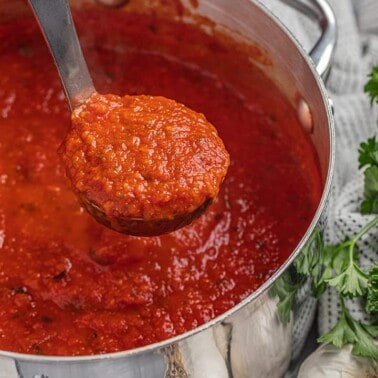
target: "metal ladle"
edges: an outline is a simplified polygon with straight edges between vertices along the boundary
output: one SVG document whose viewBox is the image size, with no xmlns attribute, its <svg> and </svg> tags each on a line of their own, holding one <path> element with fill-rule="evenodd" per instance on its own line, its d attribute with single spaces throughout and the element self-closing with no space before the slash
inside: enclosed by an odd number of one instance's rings
<svg viewBox="0 0 378 378">
<path fill-rule="evenodd" d="M 69 5 L 67 0 L 28 0 L 43 33 L 58 70 L 69 105 L 71 111 L 85 102 L 96 90 L 86 64 L 80 45 L 72 18 Z M 158 219 L 146 220 L 142 218 L 128 218 L 120 216 L 116 219 L 110 219 L 102 208 L 83 195 L 79 195 L 80 202 L 91 215 L 100 223 L 119 232 L 132 235 L 146 236 L 157 235 L 169 232 L 189 224 L 206 210 L 213 200 L 212 198 L 208 199 L 192 212 L 179 214 L 169 219 Z"/>
</svg>

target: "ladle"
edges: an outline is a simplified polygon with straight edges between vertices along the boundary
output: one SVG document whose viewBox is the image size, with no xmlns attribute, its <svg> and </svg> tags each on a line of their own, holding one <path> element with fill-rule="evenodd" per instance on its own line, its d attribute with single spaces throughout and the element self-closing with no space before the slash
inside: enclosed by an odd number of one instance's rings
<svg viewBox="0 0 378 378">
<path fill-rule="evenodd" d="M 57 67 L 71 111 L 83 104 L 96 91 L 81 49 L 67 0 L 29 0 L 35 16 L 41 28 Z M 147 236 L 160 234 L 169 232 L 188 224 L 194 219 L 201 215 L 212 202 L 214 198 L 208 198 L 193 211 L 176 215 L 169 219 L 155 219 L 131 218 L 119 216 L 115 219 L 110 219 L 103 208 L 84 195 L 79 195 L 79 200 L 89 213 L 99 222 L 115 230 L 126 234 Z"/>
</svg>

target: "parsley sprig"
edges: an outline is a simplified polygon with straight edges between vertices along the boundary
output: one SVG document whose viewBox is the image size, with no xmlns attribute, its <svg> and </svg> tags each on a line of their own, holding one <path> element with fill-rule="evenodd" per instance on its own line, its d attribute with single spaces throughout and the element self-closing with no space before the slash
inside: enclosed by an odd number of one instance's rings
<svg viewBox="0 0 378 378">
<path fill-rule="evenodd" d="M 341 312 L 339 320 L 331 330 L 319 338 L 318 342 L 328 342 L 340 347 L 350 343 L 353 347 L 351 352 L 356 355 L 368 357 L 378 362 L 378 344 L 375 340 L 378 336 L 377 316 L 378 312 L 378 262 L 376 262 L 370 271 L 366 272 L 359 266 L 357 242 L 372 229 L 378 225 L 378 215 L 361 229 L 354 237 L 339 244 L 330 246 L 323 249 L 323 259 L 317 262 L 323 266 L 321 277 L 314 281 L 315 290 L 320 285 L 325 283 L 337 289 L 341 306 Z M 364 198 L 361 204 L 361 214 L 368 214 L 378 213 L 378 143 L 375 136 L 360 144 L 359 152 L 359 168 L 364 170 Z M 345 304 L 346 298 L 360 298 L 366 302 L 366 312 L 373 315 L 373 324 L 365 324 L 354 319 L 349 312 Z M 373 69 L 363 90 L 370 95 L 371 105 L 378 102 L 378 66 Z M 313 271 L 312 275 L 317 273 Z"/>
<path fill-rule="evenodd" d="M 318 339 L 319 342 L 330 343 L 340 348 L 347 344 L 352 344 L 352 354 L 371 358 L 378 363 L 378 260 L 368 272 L 361 268 L 359 261 L 359 244 L 362 238 L 378 226 L 378 215 L 370 220 L 357 234 L 337 244 L 325 245 L 320 230 L 315 230 L 305 247 L 294 263 L 295 272 L 286 272 L 276 283 L 273 288 L 279 299 L 278 309 L 282 319 L 287 322 L 290 318 L 291 313 L 296 297 L 296 293 L 306 279 L 311 278 L 313 295 L 318 299 L 328 287 L 333 287 L 337 292 L 341 307 L 340 318 L 333 328 Z M 378 213 L 378 142 L 375 136 L 360 144 L 359 152 L 359 168 L 364 170 L 364 196 L 361 206 L 361 214 L 373 214 Z M 353 318 L 346 305 L 347 299 L 357 299 L 365 303 L 366 312 L 371 315 L 371 323 L 367 324 Z M 368 81 L 364 88 L 365 92 L 369 94 L 371 100 L 371 104 L 378 103 L 378 66 L 373 68 Z"/>
<path fill-rule="evenodd" d="M 375 340 L 378 335 L 377 315 L 378 311 L 378 262 L 376 262 L 370 271 L 366 272 L 359 266 L 357 242 L 372 229 L 378 225 L 378 215 L 369 222 L 352 238 L 337 245 L 333 245 L 323 249 L 323 261 L 318 262 L 323 265 L 321 278 L 315 281 L 314 286 L 324 283 L 334 287 L 338 293 L 341 306 L 341 312 L 339 320 L 331 330 L 319 338 L 318 342 L 329 342 L 339 347 L 349 344 L 353 345 L 352 354 L 368 357 L 378 362 L 378 344 Z M 364 198 L 361 204 L 361 214 L 368 214 L 378 213 L 378 143 L 375 136 L 360 144 L 359 152 L 359 168 L 364 170 Z M 365 324 L 353 318 L 345 305 L 346 298 L 360 298 L 366 302 L 366 312 L 373 315 L 373 324 Z M 378 66 L 373 69 L 363 90 L 370 95 L 371 105 L 378 102 Z"/>
<path fill-rule="evenodd" d="M 361 143 L 359 151 L 359 168 L 366 168 L 364 171 L 364 199 L 361 205 L 361 213 L 364 214 L 378 213 L 378 142 L 375 137 L 370 138 L 365 142 Z"/>
<path fill-rule="evenodd" d="M 343 297 L 349 297 L 351 298 L 365 295 L 367 290 L 369 275 L 362 270 L 358 262 L 358 250 L 357 241 L 378 224 L 378 217 L 376 217 L 363 227 L 354 237 L 343 242 L 343 243 L 331 246 L 323 251 L 327 253 L 325 270 L 323 274 L 323 280 L 331 286 L 334 286 Z"/>
<path fill-rule="evenodd" d="M 337 347 L 341 347 L 347 344 L 353 344 L 352 354 L 371 358 L 378 362 L 378 345 L 374 340 L 378 335 L 378 323 L 366 324 L 354 319 L 345 305 L 345 301 L 349 298 L 359 298 L 366 302 L 366 311 L 374 316 L 378 314 L 378 261 L 369 272 L 365 272 L 359 265 L 358 256 L 358 243 L 369 231 L 378 226 L 378 215 L 369 222 L 353 237 L 341 243 L 332 245 L 324 245 L 320 232 L 316 231 L 294 264 L 297 272 L 301 275 L 302 279 L 288 290 L 290 301 L 279 301 L 279 310 L 281 314 L 286 314 L 286 321 L 292 307 L 286 308 L 294 303 L 295 294 L 292 288 L 299 287 L 301 282 L 308 277 L 312 278 L 313 295 L 318 298 L 322 295 L 328 286 L 334 287 L 338 294 L 341 307 L 340 319 L 330 331 L 319 337 L 318 341 L 332 343 Z"/>
<path fill-rule="evenodd" d="M 365 84 L 364 89 L 365 93 L 369 95 L 371 103 L 372 106 L 374 102 L 378 103 L 378 66 L 374 66 L 376 67 L 373 67 L 371 72 L 368 77 L 369 77 L 369 81 Z"/>
<path fill-rule="evenodd" d="M 378 362 L 378 344 L 374 343 L 374 339 L 378 334 L 378 327 L 375 325 L 368 325 L 355 320 L 350 314 L 345 305 L 345 298 L 340 294 L 341 312 L 340 318 L 334 327 L 329 332 L 318 338 L 318 342 L 330 343 L 340 348 L 347 344 L 353 344 L 352 352 L 354 355 L 368 357 Z"/>
<path fill-rule="evenodd" d="M 378 213 L 378 142 L 375 135 L 374 137 L 370 138 L 365 142 L 361 143 L 359 150 L 359 168 L 365 168 L 364 173 L 364 199 L 361 205 L 361 212 L 364 214 Z M 364 87 L 364 91 L 370 96 L 371 104 L 378 103 L 378 66 L 373 68 L 368 81 Z"/>
<path fill-rule="evenodd" d="M 345 305 L 346 298 L 364 298 L 369 297 L 368 305 L 372 312 L 378 309 L 378 263 L 370 272 L 366 272 L 359 266 L 358 257 L 358 241 L 371 230 L 378 225 L 378 217 L 375 217 L 367 224 L 352 238 L 346 240 L 342 243 L 325 247 L 320 253 L 318 263 L 321 267 L 320 271 L 322 272 L 320 277 L 314 276 L 314 288 L 317 295 L 325 290 L 327 284 L 334 287 L 338 293 L 341 306 L 341 311 L 340 318 L 336 324 L 330 331 L 323 335 L 317 340 L 320 342 L 329 342 L 333 344 L 337 347 L 341 347 L 347 344 L 353 344 L 352 354 L 368 357 L 378 361 L 378 345 L 372 339 L 378 335 L 378 326 L 365 324 L 354 319 L 350 314 Z M 312 275 L 317 273 L 312 270 Z"/>
<path fill-rule="evenodd" d="M 377 264 L 370 270 L 369 275 L 368 282 L 368 286 L 367 291 L 368 289 L 366 308 L 367 313 L 372 314 L 378 315 L 378 266 Z"/>
</svg>

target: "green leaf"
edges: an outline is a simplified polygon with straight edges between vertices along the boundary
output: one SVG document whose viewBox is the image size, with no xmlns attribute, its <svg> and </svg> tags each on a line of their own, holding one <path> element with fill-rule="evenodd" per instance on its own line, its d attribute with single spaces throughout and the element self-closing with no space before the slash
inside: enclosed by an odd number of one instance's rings
<svg viewBox="0 0 378 378">
<path fill-rule="evenodd" d="M 372 71 L 369 75 L 369 79 L 367 83 L 365 84 L 364 88 L 365 94 L 366 92 L 370 96 L 371 104 L 375 103 L 374 102 L 374 101 L 378 102 L 378 66 L 377 66 L 372 69 Z"/>
<path fill-rule="evenodd" d="M 371 337 L 376 338 L 378 337 L 378 325 L 375 325 L 361 324 L 366 331 Z"/>
<path fill-rule="evenodd" d="M 366 309 L 367 313 L 374 314 L 378 314 L 378 265 L 377 262 L 369 272 L 367 292 L 367 296 Z"/>
<path fill-rule="evenodd" d="M 351 263 L 349 250 L 350 246 L 350 241 L 346 239 L 343 243 L 336 245 L 330 246 L 329 249 L 330 258 L 333 259 L 329 263 L 337 276 L 343 273 Z"/>
<path fill-rule="evenodd" d="M 342 273 L 331 279 L 327 280 L 328 284 L 335 287 L 340 294 L 344 296 L 352 297 L 361 296 L 365 294 L 367 288 L 368 282 L 368 278 L 367 274 L 363 272 L 357 264 L 353 261 Z"/>
<path fill-rule="evenodd" d="M 367 168 L 364 173 L 365 177 L 365 195 L 368 199 L 370 197 L 377 196 L 378 194 L 378 166 L 372 166 L 368 168 Z"/>
<path fill-rule="evenodd" d="M 355 239 L 346 240 L 341 244 L 326 246 L 323 259 L 324 267 L 322 276 L 320 280 L 320 285 L 324 282 L 334 287 L 344 296 L 353 297 L 365 293 L 367 285 L 367 275 L 359 267 L 356 258 L 356 250 Z"/>
<path fill-rule="evenodd" d="M 298 288 L 303 281 L 297 284 L 293 283 L 289 271 L 283 273 L 281 277 L 277 280 L 276 280 L 271 289 L 271 293 L 279 298 L 279 302 L 277 306 L 278 311 L 280 318 L 283 323 L 289 323 L 291 315 L 291 311 L 295 303 L 296 295 Z"/>
<path fill-rule="evenodd" d="M 365 199 L 361 204 L 361 209 L 360 207 L 361 214 L 368 214 L 377 213 L 378 211 L 378 199 Z"/>
<path fill-rule="evenodd" d="M 281 299 L 277 307 L 282 321 L 285 324 L 289 322 L 291 317 L 291 311 L 294 305 L 295 301 L 295 296 L 296 292 L 291 291 L 293 292 L 288 292 L 288 293 L 285 297 Z"/>
<path fill-rule="evenodd" d="M 299 255 L 295 260 L 294 263 L 297 273 L 308 276 L 313 276 L 317 274 L 314 270 L 316 270 L 321 264 L 322 255 L 322 251 L 324 248 L 324 244 L 322 236 L 319 230 L 316 228 Z"/>
<path fill-rule="evenodd" d="M 324 270 L 325 260 L 329 260 L 326 248 L 325 249 L 323 238 L 321 233 L 317 228 L 315 230 L 297 258 L 295 259 L 294 264 L 296 270 L 300 275 L 310 277 L 312 278 L 312 290 L 315 298 L 319 298 L 324 292 L 327 286 L 323 279 L 322 280 Z"/>
<path fill-rule="evenodd" d="M 340 348 L 347 344 L 354 344 L 356 340 L 356 336 L 354 330 L 351 326 L 347 315 L 345 311 L 343 310 L 340 318 L 334 327 L 328 332 L 322 336 L 318 338 L 318 342 L 325 343 L 331 343 L 337 347 Z"/>
<path fill-rule="evenodd" d="M 364 324 L 353 319 L 347 311 L 342 300 L 342 312 L 339 320 L 331 330 L 322 336 L 318 338 L 318 342 L 327 343 L 331 343 L 337 347 L 340 348 L 348 344 L 353 345 L 352 352 L 355 355 L 371 358 L 378 362 L 378 346 L 374 339 L 378 333 L 378 327 Z"/>
<path fill-rule="evenodd" d="M 333 273 L 332 262 L 337 251 L 337 246 L 323 246 L 319 251 L 319 262 L 313 268 L 312 276 L 313 280 L 313 294 L 315 298 L 319 298 L 323 294 L 327 287 L 327 281 L 333 277 Z"/>
<path fill-rule="evenodd" d="M 363 203 L 361 211 L 366 211 L 366 213 L 373 213 L 378 212 L 378 166 L 371 166 L 364 171 L 364 195 L 365 199 Z"/>
<path fill-rule="evenodd" d="M 375 136 L 371 138 L 370 138 L 365 142 L 361 143 L 358 151 L 359 153 L 359 168 L 361 168 L 368 165 L 378 165 L 378 141 L 377 143 L 376 138 Z"/>
<path fill-rule="evenodd" d="M 328 280 L 332 279 L 333 275 L 333 270 L 331 266 L 329 265 L 325 265 L 322 270 L 322 273 L 316 281 L 314 278 L 313 285 L 313 294 L 315 298 L 320 298 L 320 297 L 325 291 L 327 287 L 328 281 Z"/>
<path fill-rule="evenodd" d="M 374 361 L 378 362 L 378 346 L 372 337 L 371 333 L 367 330 L 365 325 L 359 322 L 353 320 L 354 322 L 353 326 L 356 337 L 355 343 L 354 343 L 352 351 L 354 355 L 372 358 Z"/>
<path fill-rule="evenodd" d="M 309 243 L 306 244 L 306 245 L 298 256 L 295 260 L 294 263 L 297 273 L 308 276 L 310 276 L 312 273 L 313 264 L 314 260 L 313 251 L 311 251 Z"/>
</svg>

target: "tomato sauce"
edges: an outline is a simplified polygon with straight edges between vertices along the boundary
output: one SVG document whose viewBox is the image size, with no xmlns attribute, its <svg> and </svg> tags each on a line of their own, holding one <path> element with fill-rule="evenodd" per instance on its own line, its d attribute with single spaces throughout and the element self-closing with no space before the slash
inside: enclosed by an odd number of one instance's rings
<svg viewBox="0 0 378 378">
<path fill-rule="evenodd" d="M 96 215 L 101 211 L 100 221 L 111 228 L 131 235 L 144 236 L 158 235 L 187 225 L 194 219 L 193 214 L 200 215 L 198 209 L 207 208 L 218 194 L 219 188 L 225 177 L 229 164 L 229 156 L 214 126 L 207 121 L 203 114 L 196 112 L 173 100 L 161 96 L 127 95 L 121 97 L 113 94 L 103 95 L 95 93 L 80 106 L 72 111 L 72 125 L 60 151 L 74 190 L 85 206 L 89 203 L 89 212 L 93 207 Z"/>
<path fill-rule="evenodd" d="M 74 14 L 85 55 L 97 89 L 102 93 L 159 95 L 174 99 L 203 114 L 216 127 L 230 154 L 231 164 L 218 198 L 204 215 L 190 225 L 170 234 L 158 237 L 142 238 L 122 235 L 98 224 L 78 204 L 57 151 L 70 127 L 70 115 L 54 64 L 33 18 L 0 24 L 0 349 L 25 353 L 49 355 L 86 355 L 126 350 L 169 338 L 194 328 L 221 314 L 245 298 L 271 276 L 288 257 L 310 223 L 320 197 L 321 185 L 317 159 L 310 142 L 302 130 L 290 105 L 269 80 L 254 67 L 243 51 L 192 26 L 166 20 L 160 21 L 154 16 L 134 15 L 112 10 L 89 10 Z"/>
</svg>

